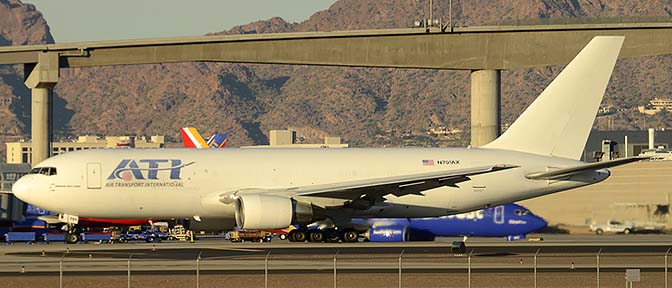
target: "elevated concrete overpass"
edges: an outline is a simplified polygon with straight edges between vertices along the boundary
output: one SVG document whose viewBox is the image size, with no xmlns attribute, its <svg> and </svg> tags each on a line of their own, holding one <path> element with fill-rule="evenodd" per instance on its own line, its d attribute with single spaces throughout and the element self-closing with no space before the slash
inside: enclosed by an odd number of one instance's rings
<svg viewBox="0 0 672 288">
<path fill-rule="evenodd" d="M 183 62 L 195 61 L 309 65 L 443 69 L 471 70 L 472 87 L 471 142 L 476 147 L 496 139 L 500 132 L 500 70 L 566 64 L 596 35 L 624 35 L 626 39 L 620 58 L 627 58 L 672 54 L 672 21 L 668 23 L 621 23 L 508 26 L 456 27 L 445 31 L 433 28 L 292 33 L 190 37 L 159 39 L 0 47 L 0 64 L 25 64 L 26 84 L 32 91 L 32 117 L 33 165 L 48 157 L 49 114 L 50 91 L 58 81 L 60 68 Z"/>
</svg>

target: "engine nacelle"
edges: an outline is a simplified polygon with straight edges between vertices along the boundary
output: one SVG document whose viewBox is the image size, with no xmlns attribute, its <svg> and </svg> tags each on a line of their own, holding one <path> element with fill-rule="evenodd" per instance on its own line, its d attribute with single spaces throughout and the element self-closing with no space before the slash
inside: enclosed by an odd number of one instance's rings
<svg viewBox="0 0 672 288">
<path fill-rule="evenodd" d="M 407 227 L 403 226 L 387 226 L 385 227 L 373 227 L 368 230 L 366 234 L 367 238 L 372 242 L 404 242 L 409 240 L 409 235 Z"/>
<path fill-rule="evenodd" d="M 286 228 L 293 224 L 306 225 L 316 221 L 326 219 L 326 210 L 321 207 L 297 201 L 291 198 L 279 196 L 254 194 L 239 196 L 236 201 L 235 217 L 237 226 L 243 229 L 281 229 Z"/>
<path fill-rule="evenodd" d="M 372 242 L 397 242 L 420 241 L 435 241 L 435 235 L 427 231 L 409 228 L 405 226 L 399 225 L 394 226 L 390 226 L 370 228 L 364 236 Z"/>
</svg>

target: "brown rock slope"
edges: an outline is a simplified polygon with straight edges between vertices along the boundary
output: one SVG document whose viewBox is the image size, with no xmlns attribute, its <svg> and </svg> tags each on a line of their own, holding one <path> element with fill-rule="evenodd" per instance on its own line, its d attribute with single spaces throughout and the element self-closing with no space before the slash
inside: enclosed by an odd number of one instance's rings
<svg viewBox="0 0 672 288">
<path fill-rule="evenodd" d="M 0 156 L 3 162 L 5 148 L 4 139 L 11 139 L 29 132 L 29 115 L 30 111 L 29 92 L 22 83 L 23 68 L 19 66 L 0 65 Z M 11 45 L 24 45 L 54 43 L 46 22 L 41 13 L 32 4 L 24 4 L 16 0 L 0 0 L 0 46 Z"/>
</svg>

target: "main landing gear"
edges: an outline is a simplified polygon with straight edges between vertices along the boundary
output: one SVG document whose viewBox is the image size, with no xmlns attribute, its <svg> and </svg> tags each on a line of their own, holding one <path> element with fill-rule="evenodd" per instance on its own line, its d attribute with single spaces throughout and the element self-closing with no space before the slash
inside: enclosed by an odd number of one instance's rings
<svg viewBox="0 0 672 288">
<path fill-rule="evenodd" d="M 70 244 L 75 244 L 81 241 L 82 240 L 81 235 L 81 229 L 76 228 L 78 227 L 68 225 L 68 226 L 62 228 L 67 232 L 64 233 L 64 237 L 65 243 Z"/>
<path fill-rule="evenodd" d="M 327 228 L 325 229 L 295 229 L 289 232 L 287 238 L 291 242 L 324 242 L 329 243 L 348 242 L 357 242 L 359 238 L 359 233 L 353 229 L 349 229 L 339 230 L 332 228 Z"/>
</svg>

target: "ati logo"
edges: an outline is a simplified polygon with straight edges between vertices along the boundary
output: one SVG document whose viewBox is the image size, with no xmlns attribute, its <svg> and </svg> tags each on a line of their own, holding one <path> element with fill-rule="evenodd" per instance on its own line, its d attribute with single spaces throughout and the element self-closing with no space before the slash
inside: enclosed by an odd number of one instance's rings
<svg viewBox="0 0 672 288">
<path fill-rule="evenodd" d="M 109 180 L 120 179 L 127 181 L 134 180 L 158 180 L 159 171 L 169 171 L 169 179 L 174 180 L 181 180 L 180 176 L 181 168 L 188 166 L 195 162 L 191 162 L 186 164 L 182 164 L 182 161 L 178 159 L 149 159 L 137 160 L 125 159 L 120 162 L 107 179 Z"/>
</svg>

